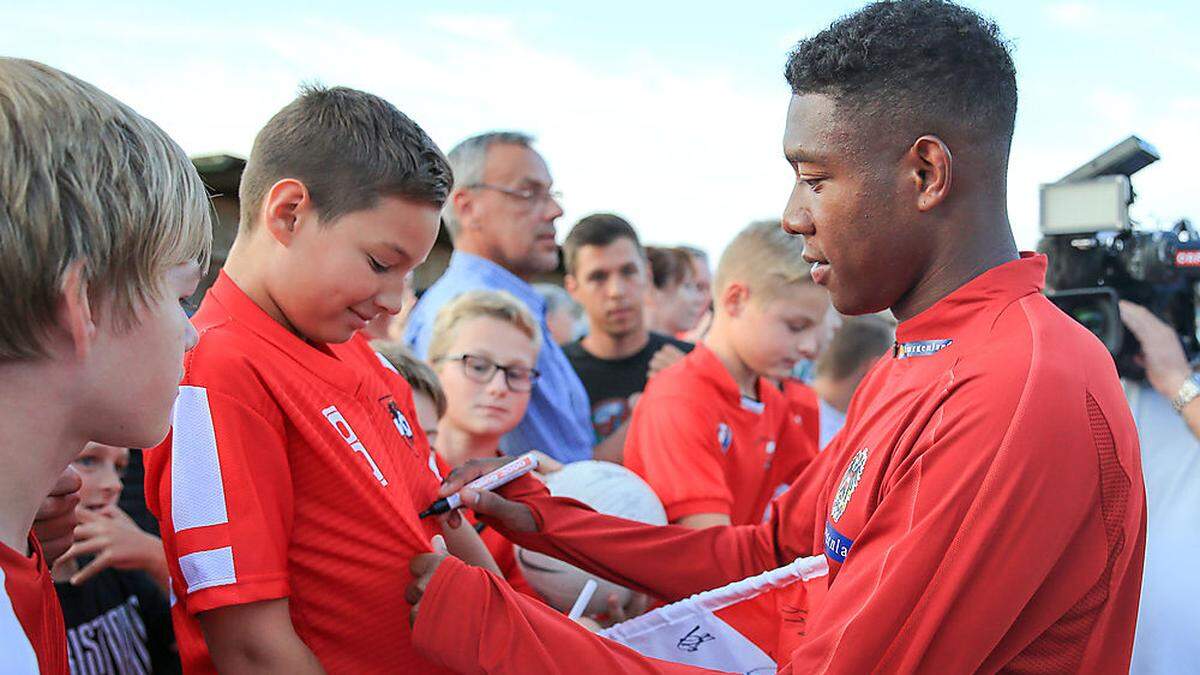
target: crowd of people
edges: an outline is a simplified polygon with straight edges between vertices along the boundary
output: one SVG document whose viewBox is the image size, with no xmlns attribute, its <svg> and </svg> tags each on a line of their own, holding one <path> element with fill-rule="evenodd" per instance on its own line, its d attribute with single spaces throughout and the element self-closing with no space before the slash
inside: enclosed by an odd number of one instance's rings
<svg viewBox="0 0 1200 675">
<path fill-rule="evenodd" d="M 785 672 L 1177 672 L 1193 662 L 1196 584 L 1178 562 L 1194 554 L 1200 384 L 1170 328 L 1145 309 L 1123 301 L 1122 318 L 1142 345 L 1146 381 L 1122 383 L 1102 343 L 1044 298 L 1045 257 L 1017 251 L 1007 219 L 1005 178 L 1017 100 L 1015 66 L 996 25 L 947 0 L 898 0 L 871 4 L 796 45 L 785 70 L 792 91 L 783 146 L 796 181 L 780 220 L 738 224 L 715 263 L 694 245 L 647 245 L 654 225 L 596 212 L 559 231 L 563 207 L 549 165 L 530 134 L 501 130 L 469 137 L 444 154 L 416 122 L 378 96 L 345 87 L 308 86 L 258 132 L 241 178 L 239 232 L 218 276 L 198 307 L 185 307 L 208 264 L 212 240 L 208 193 L 184 152 L 156 125 L 86 82 L 37 62 L 0 58 L 0 454 L 0 671 L 17 673 L 266 672 L 702 672 L 644 656 L 594 632 L 645 610 L 815 555 L 828 562 L 820 597 L 775 618 L 790 648 L 773 656 Z M 601 514 L 574 500 L 551 496 L 537 473 L 487 492 L 466 485 L 524 453 L 533 453 L 543 476 L 585 459 L 619 463 L 641 478 L 661 501 L 669 525 L 648 525 Z M 571 619 L 548 605 L 517 564 L 517 546 L 551 555 L 637 592 L 629 603 L 607 597 L 604 612 Z M 427 289 L 413 289 L 412 272 L 427 257 L 442 226 L 455 247 L 444 273 Z M 466 509 L 422 519 L 429 504 L 458 493 Z M 562 285 L 538 283 L 562 265 Z"/>
</svg>

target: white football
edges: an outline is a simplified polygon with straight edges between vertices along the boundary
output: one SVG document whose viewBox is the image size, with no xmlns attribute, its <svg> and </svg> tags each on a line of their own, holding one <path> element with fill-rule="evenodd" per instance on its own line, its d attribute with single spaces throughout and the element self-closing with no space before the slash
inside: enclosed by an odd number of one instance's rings
<svg viewBox="0 0 1200 675">
<path fill-rule="evenodd" d="M 583 461 L 565 465 L 563 469 L 546 476 L 545 481 L 551 494 L 575 499 L 588 505 L 598 512 L 655 525 L 665 525 L 667 521 L 664 508 L 651 487 L 636 474 L 622 466 L 605 461 Z M 543 596 L 550 605 L 563 612 L 569 611 L 589 578 L 594 579 L 598 586 L 584 614 L 594 614 L 606 611 L 608 596 L 616 593 L 622 606 L 628 603 L 632 595 L 630 590 L 589 574 L 578 568 L 547 555 L 516 547 L 517 562 L 529 584 Z"/>
</svg>

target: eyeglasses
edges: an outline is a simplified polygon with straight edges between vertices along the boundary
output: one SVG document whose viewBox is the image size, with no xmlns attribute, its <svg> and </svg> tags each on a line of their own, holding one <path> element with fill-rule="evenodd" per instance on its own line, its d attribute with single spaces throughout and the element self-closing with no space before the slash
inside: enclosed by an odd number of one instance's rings
<svg viewBox="0 0 1200 675">
<path fill-rule="evenodd" d="M 560 191 L 541 188 L 516 189 L 485 183 L 475 183 L 464 187 L 471 189 L 490 189 L 521 200 L 533 205 L 546 203 L 550 201 L 561 203 L 563 196 Z"/>
<path fill-rule="evenodd" d="M 461 362 L 464 375 L 469 379 L 480 384 L 489 384 L 493 379 L 497 371 L 503 371 L 505 382 L 510 391 L 518 393 L 529 393 L 540 376 L 539 371 L 533 368 L 527 368 L 519 366 L 500 366 L 486 357 L 469 354 L 453 354 L 436 359 L 437 362 L 450 361 L 457 361 Z"/>
</svg>

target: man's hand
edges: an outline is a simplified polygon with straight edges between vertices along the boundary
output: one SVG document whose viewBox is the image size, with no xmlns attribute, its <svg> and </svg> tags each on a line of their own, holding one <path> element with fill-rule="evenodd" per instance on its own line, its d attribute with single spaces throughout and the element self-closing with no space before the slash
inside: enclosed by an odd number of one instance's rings
<svg viewBox="0 0 1200 675">
<path fill-rule="evenodd" d="M 78 492 L 82 484 L 80 475 L 70 466 L 58 478 L 51 491 L 39 507 L 33 526 L 34 533 L 41 544 L 47 565 L 50 566 L 70 548 L 74 540 L 74 530 L 78 522 L 76 508 L 79 502 Z"/>
<path fill-rule="evenodd" d="M 141 530 L 131 518 L 115 505 L 100 512 L 79 510 L 80 524 L 74 529 L 75 542 L 63 556 L 72 558 L 87 554 L 95 557 L 70 578 L 71 585 L 80 585 L 109 567 L 125 570 L 135 569 L 147 571 L 156 579 L 161 575 L 165 577 L 165 555 L 157 538 Z"/>
<path fill-rule="evenodd" d="M 1179 337 L 1171 327 L 1145 308 L 1132 302 L 1121 300 L 1119 306 L 1121 320 L 1141 343 L 1142 353 L 1140 361 L 1146 371 L 1147 380 L 1158 392 L 1169 400 L 1174 398 L 1185 381 L 1192 373 L 1181 345 Z"/>
<path fill-rule="evenodd" d="M 538 527 L 530 509 L 523 504 L 506 499 L 491 491 L 482 491 L 463 487 L 480 477 L 497 469 L 513 460 L 512 458 L 493 458 L 491 459 L 473 459 L 456 468 L 446 477 L 438 493 L 439 498 L 448 496 L 461 491 L 461 497 L 464 505 L 474 510 L 477 515 L 486 516 L 501 523 L 507 529 L 518 532 L 536 532 Z M 448 525 L 456 529 L 461 524 L 461 515 L 456 511 L 452 511 L 447 518 Z"/>
<path fill-rule="evenodd" d="M 666 344 L 657 351 L 650 360 L 648 370 L 649 377 L 681 360 L 686 356 L 683 351 L 671 344 Z"/>
<path fill-rule="evenodd" d="M 412 580 L 405 590 L 405 599 L 412 606 L 410 612 L 410 626 L 415 624 L 424 592 L 437 569 L 440 565 L 449 555 L 445 542 L 441 535 L 435 535 L 432 540 L 433 552 L 416 555 L 410 563 L 410 570 L 412 574 Z"/>
</svg>

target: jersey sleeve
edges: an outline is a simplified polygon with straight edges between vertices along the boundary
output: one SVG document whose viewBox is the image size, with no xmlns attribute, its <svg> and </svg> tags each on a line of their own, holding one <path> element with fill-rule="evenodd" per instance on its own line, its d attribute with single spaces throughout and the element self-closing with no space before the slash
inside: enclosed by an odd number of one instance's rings
<svg viewBox="0 0 1200 675">
<path fill-rule="evenodd" d="M 491 574 L 450 557 L 442 562 L 423 594 L 413 632 L 413 645 L 427 658 L 456 672 L 495 675 L 537 673 L 569 675 L 580 672 L 580 664 L 586 664 L 586 672 L 636 674 L 695 674 L 716 672 L 645 657 L 629 648 L 596 635 L 544 604 L 521 595 Z"/>
<path fill-rule="evenodd" d="M 174 410 L 172 432 L 162 444 L 147 454 L 147 497 L 156 503 L 175 592 L 191 614 L 215 608 L 288 596 L 287 543 L 292 520 L 292 487 L 282 424 L 268 419 L 263 413 L 250 407 L 248 399 L 197 386 L 181 386 Z"/>
<path fill-rule="evenodd" d="M 919 437 L 913 452 L 886 474 L 877 506 L 854 542 L 820 607 L 809 619 L 807 638 L 793 654 L 789 672 L 992 672 L 1009 667 L 1023 671 L 1013 661 L 1033 636 L 1012 633 L 1017 616 L 1039 614 L 1047 627 L 1064 617 L 1075 617 L 1074 625 L 1063 626 L 1062 645 L 1071 644 L 1067 633 L 1084 631 L 1106 575 L 1105 527 L 1097 473 L 1113 434 L 1083 414 L 1083 401 L 1048 391 L 1023 401 L 1009 414 L 986 402 L 996 392 L 978 382 L 956 392 L 958 410 L 941 409 Z M 1061 655 L 1041 654 L 1041 672 L 1077 672 L 1079 664 L 1045 667 Z M 1063 564 L 1066 550 L 1094 552 L 1095 558 Z M 1058 600 L 1030 602 L 1040 588 L 1055 588 Z"/>
<path fill-rule="evenodd" d="M 551 496 L 542 483 L 527 475 L 499 489 L 501 495 L 529 506 L 539 527 L 536 533 L 517 533 L 486 517 L 480 518 L 500 531 L 515 544 L 554 556 L 608 580 L 669 602 L 751 576 L 814 553 L 817 537 L 814 531 L 815 500 L 831 462 L 823 452 L 796 481 L 791 488 L 773 502 L 768 520 L 760 525 L 712 527 L 698 530 L 675 525 L 655 526 L 597 513 L 579 501 Z M 703 565 L 675 565 L 672 560 L 705 560 Z"/>
<path fill-rule="evenodd" d="M 663 504 L 669 522 L 675 522 L 686 516 L 703 513 L 732 514 L 733 496 L 726 479 L 725 460 L 720 444 L 716 419 L 705 411 L 697 409 L 696 401 L 674 396 L 654 396 L 652 388 L 638 403 L 627 433 L 625 450 L 626 466 L 642 477 L 654 490 Z"/>
</svg>

